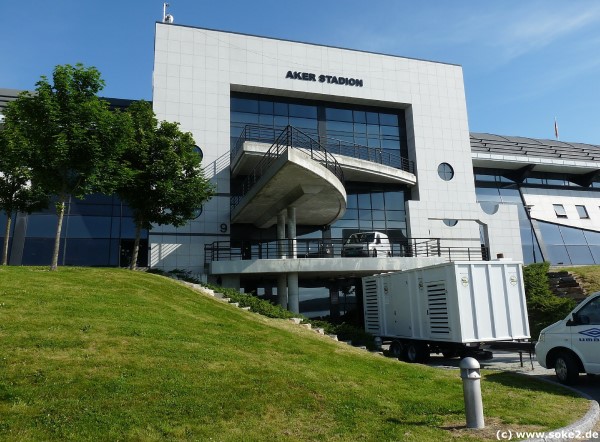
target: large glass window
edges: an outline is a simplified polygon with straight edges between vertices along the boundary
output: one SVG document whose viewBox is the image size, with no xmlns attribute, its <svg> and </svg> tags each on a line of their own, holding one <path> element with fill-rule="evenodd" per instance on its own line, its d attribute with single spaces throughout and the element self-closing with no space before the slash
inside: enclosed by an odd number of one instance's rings
<svg viewBox="0 0 600 442">
<path fill-rule="evenodd" d="M 131 210 L 114 195 L 90 195 L 83 200 L 73 199 L 67 202 L 62 228 L 58 262 L 62 265 L 102 266 L 118 266 L 122 260 L 120 256 L 130 253 L 135 235 L 135 229 Z M 47 211 L 29 215 L 27 220 L 22 260 L 21 265 L 46 265 L 50 263 L 56 229 L 57 217 L 55 213 Z M 141 248 L 138 265 L 147 265 L 147 255 Z M 148 237 L 148 232 L 144 229 L 141 233 L 142 242 Z"/>
<path fill-rule="evenodd" d="M 331 237 L 345 239 L 355 232 L 376 230 L 386 232 L 390 238 L 392 242 L 398 242 L 406 238 L 406 224 L 405 199 L 408 193 L 403 190 L 392 191 L 385 189 L 378 190 L 366 188 L 358 184 L 347 183 L 348 207 L 343 218 L 331 225 Z"/>
<path fill-rule="evenodd" d="M 522 203 L 521 188 L 535 188 L 552 186 L 557 187 L 569 186 L 574 193 L 579 188 L 586 192 L 585 196 L 589 197 L 588 193 L 600 187 L 600 183 L 594 183 L 588 188 L 584 188 L 571 182 L 568 174 L 535 173 L 524 179 L 522 183 L 518 183 L 503 176 L 508 171 L 502 170 L 475 168 L 475 179 L 477 199 L 486 209 L 493 209 L 491 204 L 496 202 L 516 204 L 518 208 L 523 253 L 525 262 L 539 261 L 540 257 L 556 265 L 585 264 L 600 264 L 600 233 L 592 231 L 551 223 L 534 220 L 535 230 Z M 568 218 L 567 212 L 564 205 L 558 203 L 553 205 L 557 218 Z M 589 219 L 589 214 L 585 205 L 576 205 L 576 209 L 580 219 Z M 541 255 L 538 241 L 543 244 L 544 256 Z"/>
<path fill-rule="evenodd" d="M 600 264 L 600 233 L 580 229 L 566 226 L 543 222 L 538 222 L 543 242 L 549 255 L 551 255 L 545 258 L 553 264 L 564 265 Z"/>
<path fill-rule="evenodd" d="M 317 140 L 333 153 L 379 162 L 402 168 L 402 157 L 406 158 L 408 153 L 405 130 L 404 111 L 381 111 L 376 108 L 353 105 L 337 105 L 316 101 L 239 93 L 232 93 L 231 102 L 231 124 L 230 139 L 231 149 L 235 151 L 237 141 L 246 126 L 252 127 L 245 134 L 246 138 L 256 141 L 271 142 L 289 125 L 299 129 Z"/>
</svg>

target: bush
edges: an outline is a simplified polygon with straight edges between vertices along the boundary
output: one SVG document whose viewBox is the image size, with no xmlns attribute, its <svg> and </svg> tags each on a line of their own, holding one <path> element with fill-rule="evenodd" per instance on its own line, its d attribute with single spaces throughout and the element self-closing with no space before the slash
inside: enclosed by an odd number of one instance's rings
<svg viewBox="0 0 600 442">
<path fill-rule="evenodd" d="M 150 268 L 145 271 L 148 273 L 155 274 L 168 277 L 179 280 L 185 281 L 190 283 L 199 284 L 201 283 L 201 280 L 193 275 L 191 271 L 176 268 L 172 270 L 168 271 L 163 270 L 158 268 Z"/>
<path fill-rule="evenodd" d="M 275 305 L 266 300 L 263 300 L 255 296 L 241 293 L 234 289 L 225 288 L 207 284 L 205 284 L 206 287 L 220 293 L 222 293 L 232 301 L 238 303 L 242 307 L 250 307 L 253 312 L 272 318 L 287 319 L 295 317 L 306 319 L 301 315 L 297 315 L 277 305 Z"/>
<path fill-rule="evenodd" d="M 565 298 L 554 295 L 550 289 L 548 277 L 549 262 L 531 264 L 523 268 L 524 281 L 531 334 L 533 339 L 537 339 L 541 330 L 554 322 L 564 319 L 569 312 L 575 307 L 576 302 L 569 298 Z"/>
<path fill-rule="evenodd" d="M 364 346 L 371 350 L 375 350 L 374 336 L 359 327 L 346 323 L 335 324 L 324 320 L 308 320 L 314 328 L 324 328 L 325 333 L 337 335 L 339 341 L 351 341 L 352 345 L 359 346 Z"/>
<path fill-rule="evenodd" d="M 339 340 L 344 341 L 351 341 L 353 345 L 361 346 L 365 346 L 370 349 L 374 349 L 374 337 L 360 328 L 347 323 L 335 324 L 327 321 L 310 319 L 299 314 L 295 314 L 277 305 L 274 305 L 267 300 L 263 300 L 253 295 L 241 293 L 234 289 L 225 288 L 212 285 L 206 283 L 206 287 L 220 293 L 222 293 L 232 301 L 237 303 L 242 307 L 250 307 L 253 312 L 272 318 L 286 319 L 295 318 L 301 318 L 303 323 L 310 323 L 313 328 L 323 328 L 326 334 L 330 334 L 337 335 Z"/>
</svg>

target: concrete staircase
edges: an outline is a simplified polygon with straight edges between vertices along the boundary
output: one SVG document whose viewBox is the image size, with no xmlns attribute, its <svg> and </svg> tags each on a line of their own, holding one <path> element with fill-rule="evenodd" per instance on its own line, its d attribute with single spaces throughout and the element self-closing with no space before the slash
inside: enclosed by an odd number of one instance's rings
<svg viewBox="0 0 600 442">
<path fill-rule="evenodd" d="M 570 297 L 578 302 L 584 299 L 586 296 L 585 292 L 575 275 L 567 271 L 562 271 L 558 270 L 556 271 L 550 271 L 548 274 L 550 288 L 554 294 L 560 297 Z"/>
</svg>

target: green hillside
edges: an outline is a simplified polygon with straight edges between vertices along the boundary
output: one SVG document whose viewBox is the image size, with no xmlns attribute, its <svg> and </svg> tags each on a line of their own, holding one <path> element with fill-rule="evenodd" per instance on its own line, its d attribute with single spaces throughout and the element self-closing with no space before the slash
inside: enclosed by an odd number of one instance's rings
<svg viewBox="0 0 600 442">
<path fill-rule="evenodd" d="M 600 291 L 600 266 L 596 265 L 592 266 L 568 267 L 563 270 L 569 271 L 577 275 L 581 281 L 583 287 L 587 294 L 590 294 L 595 292 Z"/>
<path fill-rule="evenodd" d="M 0 267 L 0 440 L 238 440 L 405 440 L 494 439 L 496 429 L 556 429 L 584 415 L 588 407 L 585 400 L 566 395 L 558 387 L 535 383 L 529 378 L 499 373 L 487 373 L 483 383 L 484 406 L 489 430 L 475 433 L 460 428 L 464 423 L 461 382 L 457 371 L 409 365 L 350 347 L 283 320 L 268 319 L 208 297 L 158 275 L 112 269 L 63 268 L 51 273 L 44 268 Z"/>
</svg>

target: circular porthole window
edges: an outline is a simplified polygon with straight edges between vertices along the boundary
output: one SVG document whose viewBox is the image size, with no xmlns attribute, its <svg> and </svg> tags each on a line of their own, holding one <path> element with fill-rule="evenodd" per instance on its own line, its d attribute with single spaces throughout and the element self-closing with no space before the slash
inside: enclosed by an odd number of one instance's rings
<svg viewBox="0 0 600 442">
<path fill-rule="evenodd" d="M 453 219 L 444 219 L 443 222 L 446 226 L 453 227 L 457 225 L 458 221 L 459 220 Z"/>
<path fill-rule="evenodd" d="M 203 206 L 201 206 L 201 207 L 195 210 L 194 213 L 194 219 L 196 219 L 200 217 L 200 216 L 203 212 Z"/>
<path fill-rule="evenodd" d="M 451 165 L 447 163 L 441 163 L 438 167 L 438 176 L 445 181 L 450 181 L 454 176 L 454 171 Z"/>
<path fill-rule="evenodd" d="M 483 201 L 479 203 L 482 209 L 486 214 L 493 215 L 497 212 L 499 208 L 499 204 L 494 202 L 491 202 Z"/>
<path fill-rule="evenodd" d="M 195 152 L 199 155 L 201 160 L 203 159 L 203 153 L 202 149 L 198 146 L 196 145 L 194 149 Z"/>
</svg>

